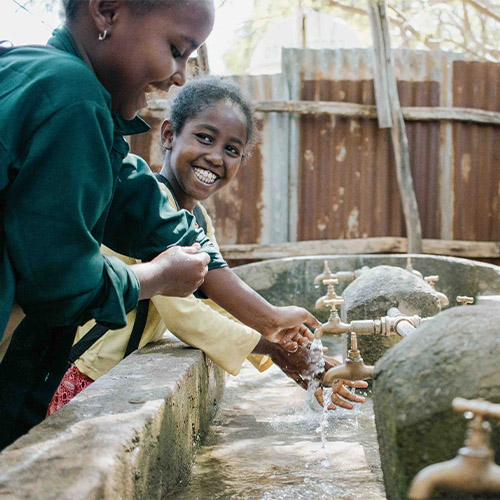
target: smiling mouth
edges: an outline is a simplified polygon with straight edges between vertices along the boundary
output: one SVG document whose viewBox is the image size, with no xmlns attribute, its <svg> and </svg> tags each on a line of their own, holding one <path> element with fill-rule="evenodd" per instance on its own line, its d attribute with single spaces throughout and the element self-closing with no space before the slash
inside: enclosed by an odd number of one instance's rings
<svg viewBox="0 0 500 500">
<path fill-rule="evenodd" d="M 197 179 L 204 183 L 209 185 L 214 183 L 219 177 L 218 175 L 206 169 L 199 167 L 193 167 L 193 170 L 195 175 Z"/>
</svg>

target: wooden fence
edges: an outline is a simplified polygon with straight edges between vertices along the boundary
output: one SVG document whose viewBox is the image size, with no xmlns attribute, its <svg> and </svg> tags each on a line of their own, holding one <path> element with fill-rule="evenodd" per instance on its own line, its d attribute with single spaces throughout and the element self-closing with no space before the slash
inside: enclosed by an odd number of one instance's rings
<svg viewBox="0 0 500 500">
<path fill-rule="evenodd" d="M 205 204 L 215 220 L 219 242 L 225 247 L 227 258 L 250 259 L 309 253 L 355 253 L 406 252 L 405 229 L 389 131 L 377 127 L 372 56 L 371 50 L 314 50 L 284 49 L 282 74 L 230 77 L 252 97 L 256 105 L 261 138 L 248 163 L 240 171 L 235 181 Z M 394 56 L 398 90 L 409 141 L 411 169 L 422 226 L 425 253 L 456 255 L 489 260 L 499 258 L 500 224 L 500 64 L 466 61 L 458 55 L 440 52 L 396 50 Z M 163 102 L 156 102 L 144 115 L 156 131 L 131 141 L 132 150 L 149 160 L 153 168 L 161 167 L 157 129 L 165 113 Z"/>
</svg>

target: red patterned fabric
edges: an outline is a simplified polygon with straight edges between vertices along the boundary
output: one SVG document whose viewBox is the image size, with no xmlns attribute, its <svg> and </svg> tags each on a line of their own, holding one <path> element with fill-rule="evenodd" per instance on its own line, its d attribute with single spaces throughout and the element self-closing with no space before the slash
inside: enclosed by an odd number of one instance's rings
<svg viewBox="0 0 500 500">
<path fill-rule="evenodd" d="M 70 367 L 66 372 L 60 384 L 49 405 L 47 412 L 47 417 L 69 402 L 72 399 L 80 392 L 94 382 L 94 380 L 79 371 L 77 367 L 72 363 Z"/>
</svg>

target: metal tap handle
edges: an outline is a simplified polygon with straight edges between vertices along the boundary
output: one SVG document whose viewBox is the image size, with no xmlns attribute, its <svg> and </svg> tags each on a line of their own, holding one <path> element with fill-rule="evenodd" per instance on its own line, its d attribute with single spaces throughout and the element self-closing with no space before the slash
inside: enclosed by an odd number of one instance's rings
<svg viewBox="0 0 500 500">
<path fill-rule="evenodd" d="M 342 297 L 338 296 L 335 290 L 334 285 L 338 284 L 338 280 L 334 278 L 330 278 L 332 279 L 327 279 L 323 280 L 323 283 L 327 285 L 327 293 L 326 297 L 329 299 L 333 299 L 336 300 L 341 298 Z"/>
<path fill-rule="evenodd" d="M 323 284 L 328 285 L 326 286 L 330 286 L 337 285 L 339 282 L 337 278 L 330 277 L 332 278 L 324 279 L 323 280 Z"/>
<path fill-rule="evenodd" d="M 358 347 L 357 336 L 355 332 L 351 332 L 350 337 L 351 351 L 358 351 Z"/>
<path fill-rule="evenodd" d="M 430 276 L 424 277 L 424 279 L 428 284 L 434 288 L 435 288 L 435 282 L 439 281 L 439 276 L 437 275 L 434 275 Z"/>
<path fill-rule="evenodd" d="M 327 299 L 323 301 L 324 305 L 332 308 L 338 305 L 343 305 L 344 303 L 344 301 L 342 297 L 336 297 L 338 298 Z"/>
<path fill-rule="evenodd" d="M 314 279 L 314 284 L 323 283 L 325 279 L 329 279 L 333 277 L 333 275 L 330 269 L 329 268 L 327 260 L 325 260 L 324 263 L 324 270 L 321 274 L 317 275 Z"/>
<path fill-rule="evenodd" d="M 473 297 L 465 296 L 457 296 L 456 299 L 456 301 L 463 305 L 472 304 L 474 303 L 474 299 Z"/>
<path fill-rule="evenodd" d="M 471 412 L 476 415 L 480 415 L 484 417 L 492 417 L 500 419 L 500 404 L 495 404 L 482 399 L 478 399 L 470 400 L 459 397 L 453 398 L 452 405 L 453 409 L 457 412 Z"/>
</svg>

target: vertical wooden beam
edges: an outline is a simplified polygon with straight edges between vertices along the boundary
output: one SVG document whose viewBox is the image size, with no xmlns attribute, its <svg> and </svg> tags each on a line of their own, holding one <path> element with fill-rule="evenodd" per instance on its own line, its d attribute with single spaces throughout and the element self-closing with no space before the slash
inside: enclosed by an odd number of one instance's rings
<svg viewBox="0 0 500 500">
<path fill-rule="evenodd" d="M 209 75 L 210 73 L 207 48 L 204 42 L 196 51 L 196 57 L 192 57 L 188 58 L 187 65 L 187 71 L 188 79 L 202 75 Z"/>
<path fill-rule="evenodd" d="M 197 68 L 197 74 L 207 75 L 210 74 L 210 70 L 208 56 L 208 52 L 207 47 L 204 42 L 197 50 L 196 64 Z"/>
<path fill-rule="evenodd" d="M 400 104 L 392 54 L 385 4 L 385 0 L 367 0 L 368 10 L 372 33 L 374 56 L 374 73 L 375 91 L 379 124 L 380 128 L 391 128 L 391 134 L 396 166 L 396 172 L 401 198 L 407 233 L 409 253 L 422 253 L 422 234 L 417 202 L 413 186 L 405 124 Z"/>
<path fill-rule="evenodd" d="M 454 170 L 453 121 L 440 121 L 440 128 L 439 176 L 439 196 L 440 234 L 441 239 L 446 240 L 454 240 L 454 229 L 453 225 L 454 217 Z M 441 62 L 440 66 L 442 70 L 440 86 L 440 107 L 453 107 L 453 62 L 456 56 L 449 55 L 446 53 L 440 56 L 448 59 L 448 64 Z"/>
<path fill-rule="evenodd" d="M 393 126 L 391 105 L 390 100 L 389 77 L 388 72 L 391 61 L 386 61 L 386 55 L 384 36 L 384 28 L 382 25 L 382 19 L 378 10 L 373 0 L 367 0 L 369 16 L 371 26 L 374 64 L 374 79 L 375 95 L 379 128 L 390 128 Z"/>
<path fill-rule="evenodd" d="M 288 144 L 287 148 L 288 162 L 288 177 L 287 181 L 288 187 L 288 234 L 287 241 L 295 243 L 298 239 L 299 206 L 298 191 L 299 180 L 300 152 L 300 115 L 297 113 L 288 113 Z M 292 49 L 282 49 L 282 73 L 285 79 L 288 92 L 288 100 L 300 100 L 301 78 L 301 73 L 300 69 L 305 52 L 304 50 L 299 51 Z"/>
</svg>

